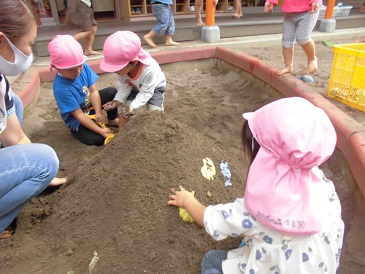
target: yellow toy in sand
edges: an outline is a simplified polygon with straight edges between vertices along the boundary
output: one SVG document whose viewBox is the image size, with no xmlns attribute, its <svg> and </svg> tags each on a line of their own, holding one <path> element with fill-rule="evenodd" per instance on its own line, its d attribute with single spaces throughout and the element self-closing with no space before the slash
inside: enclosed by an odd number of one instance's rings
<svg viewBox="0 0 365 274">
<path fill-rule="evenodd" d="M 201 168 L 201 172 L 203 176 L 204 177 L 209 180 L 213 180 L 215 175 L 216 175 L 216 170 L 213 162 L 210 158 L 206 157 L 207 158 L 203 159 L 203 167 Z"/>
<path fill-rule="evenodd" d="M 185 223 L 186 222 L 190 222 L 190 223 L 194 222 L 194 219 L 193 219 L 185 208 L 179 207 L 179 215 Z"/>
<path fill-rule="evenodd" d="M 109 136 L 105 139 L 104 144 L 105 145 L 112 140 L 115 136 L 116 135 L 112 132 L 111 132 L 107 135 Z M 104 123 L 100 122 L 98 122 L 98 124 L 101 128 L 105 129 L 109 129 Z M 92 115 L 88 114 L 90 115 L 87 115 L 89 118 L 95 121 L 96 121 L 97 117 L 96 119 L 96 114 Z"/>
</svg>

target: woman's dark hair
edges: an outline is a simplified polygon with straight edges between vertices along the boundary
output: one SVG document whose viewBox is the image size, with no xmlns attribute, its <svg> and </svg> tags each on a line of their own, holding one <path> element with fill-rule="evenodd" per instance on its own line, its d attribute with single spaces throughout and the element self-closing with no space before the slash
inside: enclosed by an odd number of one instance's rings
<svg viewBox="0 0 365 274">
<path fill-rule="evenodd" d="M 0 31 L 4 33 L 12 42 L 15 42 L 26 33 L 28 32 L 32 22 L 36 23 L 36 19 L 32 8 L 30 4 L 27 0 L 1 0 L 0 13 Z"/>
<path fill-rule="evenodd" d="M 247 120 L 246 120 L 243 125 L 242 132 L 242 141 L 244 152 L 249 154 L 251 159 L 251 163 L 252 163 L 256 156 L 260 148 L 260 144 L 258 143 L 254 137 L 250 128 Z"/>
</svg>

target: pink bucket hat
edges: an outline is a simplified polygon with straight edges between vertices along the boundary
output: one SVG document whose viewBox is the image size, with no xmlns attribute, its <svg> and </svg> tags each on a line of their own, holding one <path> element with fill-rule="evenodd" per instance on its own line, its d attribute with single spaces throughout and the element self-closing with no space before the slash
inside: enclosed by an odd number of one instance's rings
<svg viewBox="0 0 365 274">
<path fill-rule="evenodd" d="M 50 64 L 53 65 L 58 69 L 68 69 L 76 67 L 84 63 L 87 59 L 83 52 L 82 46 L 72 36 L 68 35 L 56 35 L 48 45 L 48 50 L 50 54 Z"/>
<path fill-rule="evenodd" d="M 277 100 L 263 107 L 252 113 L 246 113 L 242 116 L 247 120 L 254 137 L 261 146 L 258 153 L 249 169 L 246 186 L 244 202 L 247 209 L 261 223 L 273 229 L 289 234 L 313 234 L 319 232 L 321 228 L 321 221 L 324 215 L 323 201 L 329 197 L 324 197 L 323 191 L 318 191 L 322 185 L 324 176 L 318 166 L 327 160 L 333 153 L 336 143 L 336 132 L 330 120 L 324 111 L 303 98 L 295 97 Z"/>
<path fill-rule="evenodd" d="M 149 53 L 144 50 L 141 46 L 141 41 L 139 37 L 135 33 L 128 31 L 117 31 L 111 35 L 107 38 L 104 44 L 103 50 L 104 58 L 101 60 L 100 67 L 103 71 L 108 72 L 114 72 L 118 71 L 122 69 L 130 62 L 137 59 L 141 62 L 146 65 L 151 65 L 154 60 Z"/>
</svg>

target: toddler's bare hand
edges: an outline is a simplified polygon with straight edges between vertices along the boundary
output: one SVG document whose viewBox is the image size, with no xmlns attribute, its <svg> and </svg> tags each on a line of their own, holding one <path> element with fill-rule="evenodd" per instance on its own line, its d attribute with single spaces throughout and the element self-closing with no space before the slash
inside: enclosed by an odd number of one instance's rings
<svg viewBox="0 0 365 274">
<path fill-rule="evenodd" d="M 315 13 L 319 11 L 320 7 L 321 6 L 317 3 L 312 3 L 310 13 Z"/>
<path fill-rule="evenodd" d="M 125 106 L 127 107 L 123 107 L 122 110 L 123 114 L 125 117 L 129 117 L 132 113 L 134 109 L 132 106 Z"/>
<path fill-rule="evenodd" d="M 96 121 L 97 124 L 102 123 L 105 125 L 106 124 L 106 120 L 104 116 L 97 116 Z"/>
<path fill-rule="evenodd" d="M 264 7 L 264 12 L 268 13 L 272 11 L 274 7 L 275 6 L 271 3 L 266 1 Z"/>
<path fill-rule="evenodd" d="M 103 128 L 100 130 L 102 130 L 100 134 L 102 136 L 105 138 L 107 138 L 109 135 L 109 133 L 112 133 L 112 130 L 108 128 Z"/>
<path fill-rule="evenodd" d="M 168 201 L 168 205 L 171 205 L 179 207 L 184 207 L 184 204 L 187 199 L 194 198 L 195 193 L 194 191 L 190 192 L 185 190 L 182 186 L 179 186 L 180 190 L 178 191 L 174 190 L 176 189 L 172 189 L 170 190 L 174 193 L 170 195 L 169 196 L 170 200 Z"/>
<path fill-rule="evenodd" d="M 109 111 L 109 110 L 113 110 L 114 108 L 118 107 L 118 102 L 117 102 L 113 100 L 113 101 L 108 102 L 102 106 L 104 110 Z"/>
</svg>

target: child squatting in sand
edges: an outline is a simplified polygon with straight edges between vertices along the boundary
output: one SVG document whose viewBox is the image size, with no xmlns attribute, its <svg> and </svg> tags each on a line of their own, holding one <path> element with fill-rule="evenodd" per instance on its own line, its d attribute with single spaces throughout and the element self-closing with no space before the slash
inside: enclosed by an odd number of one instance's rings
<svg viewBox="0 0 365 274">
<path fill-rule="evenodd" d="M 303 274 L 322 273 L 336 273 L 339 265 L 344 233 L 344 224 L 341 217 L 341 205 L 333 184 L 318 167 L 333 154 L 336 143 L 336 132 L 329 118 L 324 111 L 303 98 L 293 97 L 275 101 L 253 112 L 242 114 L 247 121 L 243 125 L 242 138 L 245 150 L 251 157 L 251 164 L 249 168 L 244 196 L 238 198 L 233 202 L 205 207 L 194 196 L 194 192 L 187 191 L 182 187 L 178 190 L 172 190 L 168 204 L 186 209 L 192 218 L 200 225 L 216 240 L 244 235 L 245 246 L 229 251 L 223 250 L 210 250 L 201 261 L 201 274 L 221 273 L 234 274 L 244 273 L 248 274 L 287 273 Z"/>
<path fill-rule="evenodd" d="M 119 116 L 119 130 L 129 121 L 131 115 L 135 114 L 138 109 L 144 105 L 147 105 L 147 109 L 163 111 L 164 95 L 166 88 L 166 80 L 165 76 L 156 60 L 152 58 L 150 54 L 141 48 L 141 39 L 135 33 L 128 31 L 117 31 L 106 39 L 103 49 L 104 57 L 101 61 L 100 67 L 103 71 L 116 73 L 118 85 L 118 91 L 113 100 L 103 105 L 104 110 L 118 109 L 116 107 L 121 106 L 122 112 Z"/>
</svg>

